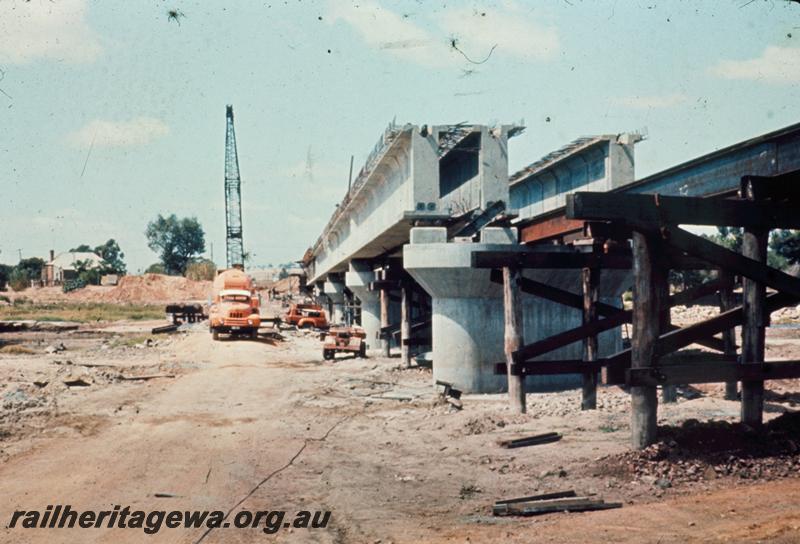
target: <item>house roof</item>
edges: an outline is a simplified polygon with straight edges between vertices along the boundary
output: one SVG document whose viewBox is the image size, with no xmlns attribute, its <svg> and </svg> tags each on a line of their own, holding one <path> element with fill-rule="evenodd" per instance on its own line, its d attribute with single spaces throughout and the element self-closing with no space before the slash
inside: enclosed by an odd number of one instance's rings
<svg viewBox="0 0 800 544">
<path fill-rule="evenodd" d="M 65 270 L 75 270 L 77 262 L 82 262 L 89 261 L 88 268 L 92 269 L 101 267 L 104 263 L 103 259 L 94 253 L 92 252 L 63 252 L 58 255 L 51 261 L 46 264 Z"/>
</svg>

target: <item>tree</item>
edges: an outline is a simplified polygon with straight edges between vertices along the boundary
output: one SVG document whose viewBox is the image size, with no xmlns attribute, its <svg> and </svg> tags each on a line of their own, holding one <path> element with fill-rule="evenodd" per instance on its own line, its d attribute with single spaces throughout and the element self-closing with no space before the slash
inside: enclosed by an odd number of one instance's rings
<svg viewBox="0 0 800 544">
<path fill-rule="evenodd" d="M 113 239 L 109 239 L 106 243 L 98 246 L 94 249 L 94 253 L 101 257 L 105 262 L 105 266 L 102 272 L 123 275 L 126 273 L 126 266 L 123 260 L 125 255 L 121 250 L 117 242 Z"/>
<path fill-rule="evenodd" d="M 166 274 L 166 271 L 162 263 L 158 262 L 159 263 L 154 263 L 149 266 L 145 269 L 144 273 L 151 274 L 149 273 L 158 274 Z"/>
<path fill-rule="evenodd" d="M 24 270 L 15 267 L 12 271 L 9 278 L 9 286 L 15 291 L 21 291 L 25 289 L 30 286 L 30 279 Z"/>
<path fill-rule="evenodd" d="M 0 291 L 6 291 L 6 286 L 10 278 L 10 276 L 13 270 L 13 266 L 2 264 L 0 264 Z"/>
<path fill-rule="evenodd" d="M 104 260 L 104 264 L 100 271 L 100 274 L 113 274 L 124 275 L 126 272 L 126 266 L 123 260 L 125 255 L 121 250 L 117 242 L 113 239 L 109 239 L 106 243 L 96 246 L 94 249 L 87 244 L 82 244 L 75 248 L 68 250 L 71 252 L 84 252 L 93 253 L 100 257 Z"/>
<path fill-rule="evenodd" d="M 800 231 L 782 229 L 774 232 L 770 239 L 770 249 L 776 254 L 784 259 L 789 264 L 795 264 L 800 263 Z"/>
<path fill-rule="evenodd" d="M 43 259 L 36 257 L 30 257 L 32 258 L 23 259 L 16 265 L 15 269 L 21 272 L 30 280 L 39 280 L 41 277 L 41 273 L 45 263 Z"/>
<path fill-rule="evenodd" d="M 165 217 L 159 214 L 156 219 L 148 223 L 145 233 L 148 240 L 148 247 L 154 252 L 158 253 L 166 273 L 174 275 L 183 275 L 187 267 L 199 255 L 205 251 L 204 232 L 196 217 L 178 219 L 175 214 Z"/>
</svg>

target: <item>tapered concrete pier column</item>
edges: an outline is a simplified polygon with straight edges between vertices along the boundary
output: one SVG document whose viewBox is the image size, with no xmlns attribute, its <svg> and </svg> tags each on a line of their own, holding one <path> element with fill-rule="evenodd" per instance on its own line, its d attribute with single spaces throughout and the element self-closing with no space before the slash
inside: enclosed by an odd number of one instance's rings
<svg viewBox="0 0 800 544">
<path fill-rule="evenodd" d="M 329 279 L 325 281 L 323 288 L 325 296 L 328 297 L 331 304 L 331 314 L 329 317 L 331 324 L 338 324 L 344 322 L 344 305 L 345 301 L 344 292 L 345 284 L 340 281 L 333 280 L 329 278 Z"/>
<path fill-rule="evenodd" d="M 513 229 L 486 228 L 482 234 L 482 240 L 496 243 L 447 243 L 447 233 L 445 227 L 418 227 L 411 230 L 410 243 L 404 246 L 403 257 L 404 267 L 432 298 L 433 379 L 452 383 L 457 388 L 467 392 L 482 393 L 501 392 L 507 389 L 506 375 L 494 375 L 494 363 L 504 361 L 503 339 L 504 329 L 502 286 L 490 282 L 490 270 L 475 269 L 471 267 L 471 253 L 476 250 L 509 249 L 509 244 L 516 243 L 516 233 Z"/>
<path fill-rule="evenodd" d="M 375 274 L 370 263 L 365 261 L 351 261 L 349 270 L 345 275 L 345 284 L 361 302 L 361 327 L 366 330 L 368 349 L 376 349 L 379 345 L 378 335 L 380 328 L 380 296 L 379 292 L 370 291 L 369 286 L 375 278 Z"/>
</svg>

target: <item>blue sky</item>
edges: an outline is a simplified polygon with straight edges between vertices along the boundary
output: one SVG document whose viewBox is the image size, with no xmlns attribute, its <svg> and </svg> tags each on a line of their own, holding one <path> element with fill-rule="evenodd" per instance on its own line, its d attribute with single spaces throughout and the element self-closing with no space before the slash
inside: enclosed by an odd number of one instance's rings
<svg viewBox="0 0 800 544">
<path fill-rule="evenodd" d="M 647 1 L 627 0 L 585 0 L 449 2 L 368 0 L 296 1 L 0 0 L 0 262 L 15 263 L 20 249 L 25 257 L 118 239 L 133 273 L 158 259 L 146 246 L 144 227 L 158 212 L 198 216 L 218 264 L 224 264 L 224 221 L 223 180 L 225 104 L 234 104 L 243 188 L 245 245 L 257 265 L 295 260 L 312 244 L 346 189 L 350 155 L 355 155 L 356 172 L 389 120 L 419 124 L 524 122 L 529 129 L 509 145 L 512 171 L 581 135 L 646 130 L 649 138 L 636 148 L 638 178 L 723 146 L 800 121 L 800 5 L 780 0 Z M 167 18 L 168 10 L 180 10 L 179 22 Z"/>
</svg>

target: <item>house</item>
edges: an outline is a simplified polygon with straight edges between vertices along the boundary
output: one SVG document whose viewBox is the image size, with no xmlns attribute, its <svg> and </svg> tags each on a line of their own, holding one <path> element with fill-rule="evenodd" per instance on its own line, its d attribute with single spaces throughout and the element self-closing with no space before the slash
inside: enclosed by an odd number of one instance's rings
<svg viewBox="0 0 800 544">
<path fill-rule="evenodd" d="M 42 282 L 44 286 L 62 285 L 64 281 L 77 278 L 79 264 L 85 264 L 87 269 L 101 269 L 105 263 L 102 258 L 92 252 L 64 252 L 55 257 L 52 249 L 50 252 L 50 261 L 45 264 L 42 270 Z"/>
</svg>

